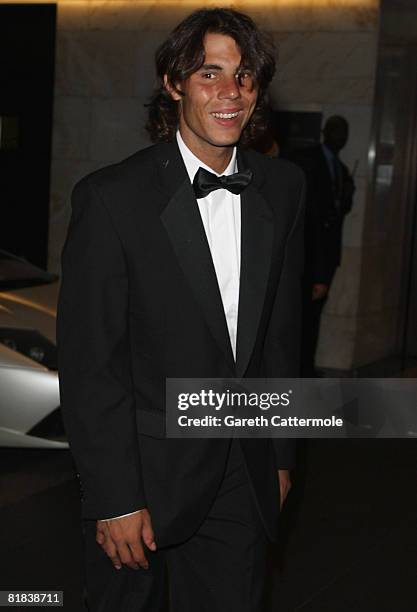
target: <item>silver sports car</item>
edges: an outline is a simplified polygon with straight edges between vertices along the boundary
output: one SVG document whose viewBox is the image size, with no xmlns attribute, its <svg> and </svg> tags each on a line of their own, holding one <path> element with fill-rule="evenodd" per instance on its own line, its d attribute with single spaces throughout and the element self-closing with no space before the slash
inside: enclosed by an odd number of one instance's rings
<svg viewBox="0 0 417 612">
<path fill-rule="evenodd" d="M 60 409 L 55 336 L 55 325 L 58 288 L 58 278 L 15 256 L 0 250 L 0 446 L 44 448 L 68 448 L 61 418 Z"/>
</svg>

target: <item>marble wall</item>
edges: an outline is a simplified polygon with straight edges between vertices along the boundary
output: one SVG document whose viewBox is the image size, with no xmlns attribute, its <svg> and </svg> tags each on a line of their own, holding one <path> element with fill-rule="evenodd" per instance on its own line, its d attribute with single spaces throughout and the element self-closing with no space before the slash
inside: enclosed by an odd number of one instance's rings
<svg viewBox="0 0 417 612">
<path fill-rule="evenodd" d="M 153 52 L 170 29 L 182 18 L 200 4 L 189 0 L 177 1 L 95 0 L 76 2 L 61 0 L 58 4 L 58 16 L 50 222 L 49 268 L 59 271 L 59 258 L 70 214 L 69 196 L 74 183 L 89 171 L 119 159 L 148 144 L 144 128 L 146 113 L 144 106 L 153 86 Z M 344 115 L 351 124 L 351 138 L 342 156 L 351 169 L 358 159 L 357 184 L 354 207 L 345 224 L 343 262 L 337 274 L 322 323 L 318 362 L 321 366 L 348 369 L 352 366 L 357 321 L 356 317 L 362 248 L 362 231 L 366 192 L 367 156 L 372 110 L 378 27 L 378 0 L 287 0 L 219 2 L 209 0 L 204 6 L 231 5 L 250 14 L 258 23 L 272 34 L 279 50 L 278 72 L 270 90 L 274 106 L 301 110 L 312 105 L 327 117 L 335 113 Z"/>
<path fill-rule="evenodd" d="M 404 344 L 408 345 L 408 357 L 417 353 L 417 332 L 415 312 L 417 279 L 416 260 L 411 251 L 417 182 L 415 158 L 417 87 L 416 73 L 417 51 L 417 5 L 415 0 L 382 0 L 380 16 L 379 50 L 375 105 L 372 135 L 372 167 L 370 191 L 366 206 L 362 232 L 364 248 L 361 259 L 359 298 L 357 302 L 357 329 L 353 359 L 355 367 L 400 355 L 404 349 Z M 407 293 L 410 280 L 414 286 L 409 313 L 409 327 L 405 329 L 407 313 Z"/>
</svg>

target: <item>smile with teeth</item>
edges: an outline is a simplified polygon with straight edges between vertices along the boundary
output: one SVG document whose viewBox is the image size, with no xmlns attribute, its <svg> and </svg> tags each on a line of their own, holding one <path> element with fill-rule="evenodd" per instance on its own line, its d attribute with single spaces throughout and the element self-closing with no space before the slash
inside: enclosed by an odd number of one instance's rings
<svg viewBox="0 0 417 612">
<path fill-rule="evenodd" d="M 215 118 L 220 119 L 232 119 L 238 116 L 240 111 L 235 111 L 237 112 L 229 113 L 221 113 L 215 112 L 211 113 Z"/>
</svg>

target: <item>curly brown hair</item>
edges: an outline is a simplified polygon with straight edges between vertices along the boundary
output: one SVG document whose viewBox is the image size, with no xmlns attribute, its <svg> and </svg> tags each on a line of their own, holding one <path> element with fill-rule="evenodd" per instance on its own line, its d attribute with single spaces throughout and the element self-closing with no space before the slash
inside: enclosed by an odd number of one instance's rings
<svg viewBox="0 0 417 612">
<path fill-rule="evenodd" d="M 241 52 L 241 64 L 252 71 L 258 88 L 257 104 L 250 120 L 242 133 L 241 142 L 245 146 L 259 139 L 266 128 L 268 115 L 268 105 L 266 99 L 266 90 L 275 72 L 275 50 L 272 41 L 260 30 L 249 16 L 229 8 L 200 9 L 192 13 L 175 28 L 157 51 L 155 56 L 158 85 L 148 105 L 148 119 L 146 128 L 153 142 L 169 142 L 174 140 L 179 120 L 178 102 L 174 101 L 164 84 L 164 75 L 167 75 L 168 82 L 178 93 L 183 94 L 175 85 L 183 82 L 204 64 L 204 38 L 207 33 L 217 33 L 227 35 L 234 39 Z"/>
</svg>

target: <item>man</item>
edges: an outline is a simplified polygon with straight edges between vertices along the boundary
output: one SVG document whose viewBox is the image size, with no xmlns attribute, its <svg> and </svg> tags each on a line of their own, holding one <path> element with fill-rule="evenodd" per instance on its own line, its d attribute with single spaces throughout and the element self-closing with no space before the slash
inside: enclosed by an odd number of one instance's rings
<svg viewBox="0 0 417 612">
<path fill-rule="evenodd" d="M 83 179 L 74 189 L 72 217 L 63 256 L 63 276 L 58 315 L 58 339 L 62 407 L 70 441 L 82 483 L 89 610 L 155 612 L 161 609 L 166 564 L 169 574 L 171 609 L 177 612 L 259 612 L 263 604 L 267 540 L 275 538 L 278 511 L 290 487 L 288 469 L 293 465 L 293 447 L 288 441 L 263 439 L 169 439 L 165 437 L 165 382 L 167 377 L 272 377 L 297 375 L 302 255 L 302 176 L 297 167 L 244 150 L 238 143 L 249 140 L 262 123 L 263 96 L 275 70 L 271 47 L 249 17 L 230 9 L 198 10 L 178 25 L 157 53 L 157 69 L 160 85 L 150 105 L 148 129 L 158 144 Z"/>
<path fill-rule="evenodd" d="M 355 188 L 353 178 L 345 164 L 340 160 L 339 153 L 346 145 L 349 135 L 349 124 L 342 116 L 332 116 L 327 120 L 323 129 L 323 141 L 320 145 L 302 150 L 291 158 L 300 163 L 307 177 L 307 196 L 305 242 L 306 265 L 305 270 L 305 290 L 303 324 L 302 357 L 302 375 L 307 376 L 315 376 L 314 360 L 318 340 L 321 314 L 326 301 L 335 272 L 341 261 L 342 239 L 342 231 L 345 215 L 351 210 Z"/>
</svg>

